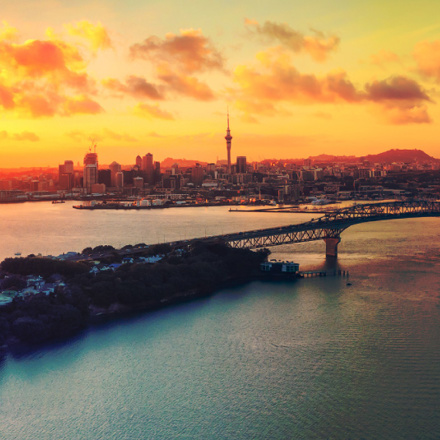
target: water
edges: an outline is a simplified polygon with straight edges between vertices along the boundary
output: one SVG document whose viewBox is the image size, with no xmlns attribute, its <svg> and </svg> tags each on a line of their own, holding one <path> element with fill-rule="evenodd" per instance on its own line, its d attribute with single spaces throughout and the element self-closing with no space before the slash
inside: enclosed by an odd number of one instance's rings
<svg viewBox="0 0 440 440">
<path fill-rule="evenodd" d="M 439 305 L 440 277 L 439 219 L 425 218 L 369 223 L 352 227 L 342 234 L 338 267 L 350 271 L 350 286 L 340 277 L 305 279 L 292 283 L 255 282 L 221 291 L 210 297 L 89 330 L 68 343 L 55 345 L 17 358 L 9 356 L 0 363 L 0 439 L 6 439 L 400 439 L 440 439 L 440 309 Z M 58 253 L 104 243 L 119 245 L 141 242 L 154 243 L 162 232 L 171 238 L 198 236 L 213 234 L 305 221 L 311 217 L 285 214 L 231 214 L 224 208 L 194 208 L 140 212 L 77 212 L 65 205 L 23 204 L 0 212 L 0 222 L 4 236 L 0 245 L 0 255 L 7 256 L 20 249 L 24 253 Z M 304 269 L 326 267 L 323 242 L 275 247 L 273 257 L 298 261 Z"/>
</svg>

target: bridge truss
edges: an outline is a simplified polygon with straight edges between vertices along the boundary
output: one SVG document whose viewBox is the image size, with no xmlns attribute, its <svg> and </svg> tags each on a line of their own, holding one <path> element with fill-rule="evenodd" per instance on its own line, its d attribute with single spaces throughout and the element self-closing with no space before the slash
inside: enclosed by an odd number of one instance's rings
<svg viewBox="0 0 440 440">
<path fill-rule="evenodd" d="M 396 202 L 365 204 L 358 204 L 329 212 L 323 216 L 304 223 L 276 228 L 271 228 L 217 236 L 209 238 L 218 238 L 223 240 L 230 246 L 236 248 L 259 248 L 284 244 L 305 242 L 319 240 L 329 241 L 334 238 L 334 247 L 339 242 L 341 233 L 350 226 L 365 222 L 405 218 L 440 216 L 440 202 L 424 201 L 403 201 Z"/>
</svg>

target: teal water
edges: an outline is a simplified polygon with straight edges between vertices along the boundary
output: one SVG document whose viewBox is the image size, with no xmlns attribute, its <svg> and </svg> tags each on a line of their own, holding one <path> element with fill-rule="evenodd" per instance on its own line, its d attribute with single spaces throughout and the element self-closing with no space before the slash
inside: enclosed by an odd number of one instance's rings
<svg viewBox="0 0 440 440">
<path fill-rule="evenodd" d="M 296 282 L 255 282 L 218 292 L 213 296 L 91 329 L 73 340 L 17 357 L 9 356 L 0 362 L 0 439 L 399 439 L 440 439 L 440 276 L 440 219 L 418 219 L 371 223 L 349 228 L 343 235 L 337 267 L 350 271 L 350 287 L 345 278 L 331 277 L 300 280 Z M 160 220 L 164 229 L 170 221 L 177 233 L 198 234 L 206 226 L 211 229 L 287 223 L 287 215 L 247 214 L 245 219 L 221 210 L 204 213 L 188 209 L 180 218 L 138 217 L 137 234 L 144 234 L 145 242 Z M 133 235 L 131 216 L 107 219 L 90 215 L 86 228 L 95 238 L 115 243 Z M 323 257 L 324 244 L 318 243 L 273 248 L 274 257 L 298 261 L 305 268 L 329 266 Z M 68 250 L 74 247 L 80 227 L 73 216 L 68 226 L 63 222 L 42 232 L 33 244 L 47 242 L 49 247 L 61 245 L 53 236 L 63 235 Z M 8 235 L 0 246 L 0 254 L 13 246 L 14 236 Z M 34 219 L 47 216 L 47 207 L 41 206 L 41 211 L 33 212 Z M 27 226 L 27 245 L 32 249 L 32 224 Z M 59 219 L 71 213 L 61 209 Z M 56 225 L 58 220 L 55 214 L 50 221 Z M 1 211 L 0 221 L 7 221 Z"/>
</svg>

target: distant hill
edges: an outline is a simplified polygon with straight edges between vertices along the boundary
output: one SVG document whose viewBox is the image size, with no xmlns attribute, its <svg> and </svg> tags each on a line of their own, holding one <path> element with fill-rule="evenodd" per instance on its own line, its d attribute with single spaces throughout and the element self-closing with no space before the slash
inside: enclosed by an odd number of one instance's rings
<svg viewBox="0 0 440 440">
<path fill-rule="evenodd" d="M 412 150 L 406 149 L 392 149 L 385 152 L 379 154 L 373 155 L 368 155 L 361 158 L 362 160 L 366 160 L 375 163 L 377 162 L 382 163 L 389 163 L 398 162 L 411 163 L 415 162 L 422 163 L 431 163 L 433 162 L 440 163 L 440 159 L 436 159 L 430 156 L 421 150 L 416 149 Z"/>
<path fill-rule="evenodd" d="M 316 163 L 316 162 L 320 163 L 327 162 L 342 162 L 344 163 L 357 162 L 360 160 L 359 157 L 354 156 L 339 156 L 324 154 L 320 154 L 322 155 L 308 157 L 310 158 L 307 158 L 313 161 L 312 162 Z"/>
<path fill-rule="evenodd" d="M 172 166 L 173 165 L 177 163 L 179 167 L 186 168 L 193 167 L 197 163 L 198 163 L 202 166 L 206 166 L 207 162 L 200 161 L 198 160 L 176 159 L 170 158 L 165 158 L 161 163 L 161 168 L 171 168 Z"/>
</svg>

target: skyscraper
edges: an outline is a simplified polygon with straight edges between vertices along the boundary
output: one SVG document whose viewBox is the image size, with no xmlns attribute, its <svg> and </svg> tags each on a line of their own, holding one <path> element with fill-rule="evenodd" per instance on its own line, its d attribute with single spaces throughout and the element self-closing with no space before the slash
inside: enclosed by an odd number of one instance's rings
<svg viewBox="0 0 440 440">
<path fill-rule="evenodd" d="M 117 183 L 117 173 L 120 172 L 121 172 L 121 165 L 114 161 L 109 166 L 109 168 L 111 172 L 111 186 L 114 187 L 118 186 Z"/>
<path fill-rule="evenodd" d="M 72 189 L 73 185 L 74 175 L 74 168 L 73 161 L 67 160 L 63 164 L 59 165 L 59 185 L 60 189 L 67 190 L 68 190 Z"/>
<path fill-rule="evenodd" d="M 144 172 L 146 179 L 149 184 L 152 184 L 154 181 L 154 171 L 153 156 L 151 153 L 147 153 L 142 159 L 142 171 Z"/>
<path fill-rule="evenodd" d="M 232 137 L 230 132 L 229 123 L 229 111 L 227 114 L 227 130 L 225 138 L 226 142 L 227 149 L 228 173 L 229 175 L 231 172 L 231 145 Z"/>
<path fill-rule="evenodd" d="M 98 157 L 96 151 L 92 153 L 90 148 L 89 152 L 85 155 L 84 160 L 83 183 L 83 187 L 87 189 L 87 192 L 91 193 L 91 188 L 94 184 L 98 183 Z M 96 149 L 96 146 L 93 147 Z"/>
<path fill-rule="evenodd" d="M 239 173 L 247 173 L 247 163 L 246 156 L 237 156 L 236 172 Z"/>
</svg>

